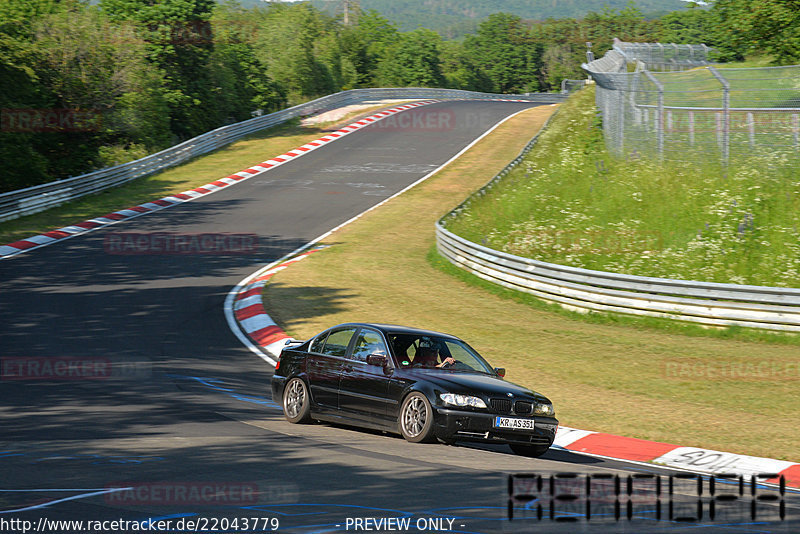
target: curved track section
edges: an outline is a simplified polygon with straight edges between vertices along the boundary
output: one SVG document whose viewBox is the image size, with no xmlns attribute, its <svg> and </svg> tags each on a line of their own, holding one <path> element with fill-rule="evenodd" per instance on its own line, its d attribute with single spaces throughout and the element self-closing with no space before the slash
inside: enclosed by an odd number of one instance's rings
<svg viewBox="0 0 800 534">
<path fill-rule="evenodd" d="M 410 532 L 422 528 L 462 532 L 574 531 L 615 532 L 681 529 L 682 523 L 655 520 L 646 502 L 632 521 L 583 523 L 578 527 L 548 520 L 536 521 L 536 501 L 515 500 L 515 521 L 508 521 L 508 473 L 531 472 L 546 474 L 575 471 L 615 475 L 668 473 L 663 470 L 552 450 L 539 460 L 516 457 L 505 448 L 410 445 L 396 437 L 325 425 L 290 426 L 267 395 L 271 368 L 244 348 L 228 328 L 222 309 L 225 296 L 242 278 L 376 204 L 435 169 L 501 119 L 531 105 L 506 102 L 435 103 L 394 122 L 366 128 L 257 177 L 202 198 L 0 262 L 3 372 L 0 396 L 0 531 L 23 531 L 5 520 L 30 521 L 44 532 L 79 532 L 78 525 L 53 525 L 41 521 L 170 521 L 170 531 L 193 530 L 186 522 L 195 521 L 196 530 L 236 532 L 267 531 L 277 524 L 281 532 L 326 532 L 356 530 L 367 518 L 411 520 Z M 201 234 L 219 236 L 223 253 L 166 253 L 154 243 L 167 232 L 188 239 Z M 758 532 L 789 528 L 789 523 L 764 524 L 739 515 L 723 526 L 706 527 L 705 532 Z M 148 254 L 124 252 L 114 247 L 127 234 L 146 241 Z M 100 523 L 87 530 L 82 531 L 133 531 L 130 525 Z M 257 246 L 234 247 L 231 235 L 255 237 Z M 797 496 L 786 494 L 788 517 L 798 518 Z M 371 531 L 391 531 L 399 523 L 368 524 Z M 613 494 L 602 499 L 613 513 Z"/>
</svg>

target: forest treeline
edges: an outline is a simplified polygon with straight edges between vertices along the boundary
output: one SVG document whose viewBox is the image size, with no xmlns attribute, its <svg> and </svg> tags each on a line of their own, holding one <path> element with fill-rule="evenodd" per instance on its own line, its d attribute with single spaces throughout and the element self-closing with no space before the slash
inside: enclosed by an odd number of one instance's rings
<svg viewBox="0 0 800 534">
<path fill-rule="evenodd" d="M 545 20 L 551 18 L 567 18 L 580 19 L 592 12 L 601 12 L 605 9 L 623 9 L 631 5 L 635 6 L 648 18 L 658 18 L 672 11 L 684 9 L 685 2 L 677 0 L 415 0 L 359 0 L 360 7 L 366 10 L 374 10 L 399 25 L 401 30 L 412 30 L 420 26 L 436 31 L 448 39 L 459 38 L 466 34 L 475 32 L 480 22 L 493 13 L 502 12 L 517 15 L 527 20 Z M 316 7 L 334 13 L 343 8 L 343 0 L 309 0 Z M 262 0 L 239 0 L 246 5 L 257 5 Z"/>
<path fill-rule="evenodd" d="M 250 118 L 254 112 L 268 113 L 305 100 L 351 88 L 405 86 L 447 87 L 498 93 L 514 93 L 558 90 L 563 78 L 584 78 L 580 65 L 585 60 L 586 42 L 591 42 L 598 57 L 610 48 L 614 36 L 627 41 L 702 42 L 719 47 L 724 58 L 733 59 L 754 50 L 741 44 L 746 33 L 772 38 L 757 42 L 759 48 L 782 62 L 791 61 L 799 49 L 775 39 L 775 35 L 790 39 L 779 16 L 772 25 L 748 13 L 748 0 L 718 0 L 711 10 L 686 9 L 649 21 L 634 7 L 589 14 L 581 19 L 552 19 L 535 23 L 507 13 L 495 13 L 479 24 L 477 32 L 453 42 L 428 29 L 401 32 L 394 23 L 374 11 L 362 12 L 349 24 L 306 3 L 272 3 L 249 9 L 235 2 L 218 3 L 211 0 L 101 0 L 94 4 L 77 0 L 0 0 L 0 191 L 15 190 L 135 159 L 223 125 Z M 758 0 L 762 16 L 765 4 L 779 6 L 779 0 Z M 751 28 L 746 28 L 741 17 L 752 19 Z"/>
</svg>

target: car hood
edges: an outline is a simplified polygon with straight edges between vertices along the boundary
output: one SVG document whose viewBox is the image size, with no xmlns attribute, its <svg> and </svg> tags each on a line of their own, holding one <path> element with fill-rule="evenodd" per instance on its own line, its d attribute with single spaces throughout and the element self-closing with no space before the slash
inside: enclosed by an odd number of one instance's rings
<svg viewBox="0 0 800 534">
<path fill-rule="evenodd" d="M 413 370 L 408 373 L 414 377 L 428 382 L 432 384 L 443 392 L 458 393 L 484 394 L 489 396 L 509 398 L 508 393 L 512 394 L 514 398 L 533 398 L 539 402 L 551 402 L 546 397 L 532 390 L 497 377 L 496 376 L 458 371 L 450 371 L 438 370 Z"/>
</svg>

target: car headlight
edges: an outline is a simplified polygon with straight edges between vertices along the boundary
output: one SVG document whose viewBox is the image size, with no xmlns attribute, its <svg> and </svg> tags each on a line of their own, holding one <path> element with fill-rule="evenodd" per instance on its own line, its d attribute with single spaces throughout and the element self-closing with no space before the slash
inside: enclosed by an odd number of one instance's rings
<svg viewBox="0 0 800 534">
<path fill-rule="evenodd" d="M 534 412 L 536 415 L 553 416 L 555 412 L 554 413 L 554 408 L 552 404 L 546 403 L 536 403 L 535 405 Z"/>
<path fill-rule="evenodd" d="M 442 401 L 453 406 L 468 406 L 478 408 L 487 408 L 487 406 L 483 400 L 477 397 L 473 396 L 449 393 L 441 393 L 439 396 Z"/>
</svg>

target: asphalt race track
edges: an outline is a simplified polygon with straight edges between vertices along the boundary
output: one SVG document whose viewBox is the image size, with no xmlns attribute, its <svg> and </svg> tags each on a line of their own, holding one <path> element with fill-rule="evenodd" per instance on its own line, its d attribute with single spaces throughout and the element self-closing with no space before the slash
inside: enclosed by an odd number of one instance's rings
<svg viewBox="0 0 800 534">
<path fill-rule="evenodd" d="M 676 479 L 672 497 L 667 492 L 670 470 L 586 456 L 554 449 L 538 460 L 516 457 L 507 447 L 412 445 L 395 436 L 328 425 L 289 425 L 269 396 L 270 367 L 239 343 L 227 324 L 222 309 L 226 294 L 244 277 L 385 199 L 434 170 L 503 118 L 532 105 L 512 102 L 459 102 L 435 104 L 404 112 L 424 117 L 368 127 L 255 177 L 202 198 L 1 261 L 0 326 L 2 356 L 46 369 L 48 362 L 76 370 L 56 379 L 46 373 L 11 377 L 5 371 L 0 382 L 0 532 L 72 532 L 79 528 L 43 522 L 56 520 L 99 521 L 88 532 L 156 531 L 254 532 L 435 531 L 468 532 L 800 532 L 800 495 L 788 491 L 784 497 L 785 520 L 780 520 L 780 502 L 752 498 L 748 485 L 737 500 L 719 501 L 715 518 L 709 516 L 710 495 L 704 494 L 702 522 L 678 521 L 679 517 L 697 517 L 696 481 Z M 120 233 L 256 234 L 258 247 L 239 254 L 121 254 L 113 246 Z M 559 512 L 550 518 L 549 476 L 559 473 L 593 474 L 590 519 L 586 520 L 586 499 L 553 501 Z M 541 489 L 536 479 L 516 478 L 511 486 L 513 518 L 509 518 L 509 473 L 543 474 Z M 653 475 L 663 478 L 660 509 L 656 504 Z M 620 475 L 622 491 L 616 497 L 613 482 L 595 475 Z M 583 479 L 553 479 L 574 489 L 586 487 Z M 633 482 L 631 499 L 625 493 L 629 474 Z M 337 288 L 318 288 L 340 299 Z M 758 487 L 756 497 L 777 494 Z M 737 489 L 727 480 L 719 488 Z M 142 521 L 133 527 L 117 521 Z"/>
</svg>

